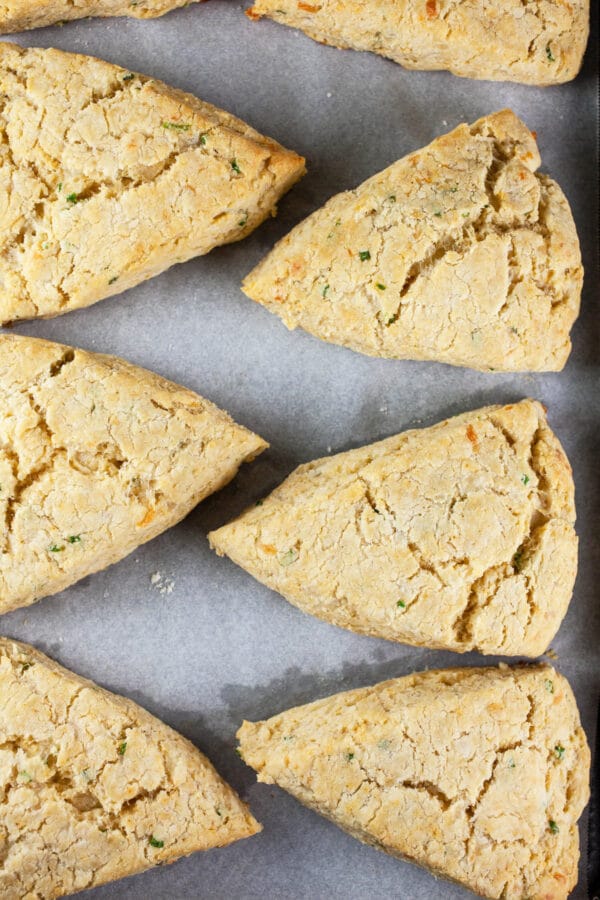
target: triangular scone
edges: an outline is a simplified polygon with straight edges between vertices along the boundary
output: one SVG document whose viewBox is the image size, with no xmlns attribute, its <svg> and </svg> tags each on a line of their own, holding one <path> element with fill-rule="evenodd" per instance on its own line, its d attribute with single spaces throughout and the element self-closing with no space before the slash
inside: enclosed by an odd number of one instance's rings
<svg viewBox="0 0 600 900">
<path fill-rule="evenodd" d="M 259 781 L 276 784 L 360 840 L 459 883 L 487 898 L 518 900 L 562 900 L 576 884 L 579 849 L 577 822 L 588 798 L 590 756 L 573 694 L 566 680 L 549 666 L 430 671 L 339 694 L 280 714 L 262 723 L 245 722 L 238 733 L 242 758 L 258 772 Z"/>
<path fill-rule="evenodd" d="M 279 315 L 290 329 L 299 326 L 320 338 L 373 356 L 433 360 L 485 370 L 557 370 L 563 367 L 571 349 L 569 331 L 578 313 L 583 279 L 578 237 L 568 203 L 558 185 L 545 175 L 534 174 L 540 160 L 534 136 L 511 111 L 506 110 L 479 120 L 472 126 L 462 125 L 369 179 L 355 190 L 337 195 L 290 232 L 244 280 L 244 293 Z"/>
<path fill-rule="evenodd" d="M 527 399 L 515 405 L 490 407 L 461 415 L 429 428 L 409 431 L 364 447 L 299 466 L 270 496 L 209 536 L 211 545 L 304 611 L 350 630 L 406 643 L 458 651 L 477 650 L 483 653 L 535 656 L 545 651 L 564 617 L 571 595 L 577 567 L 573 478 L 569 464 L 540 404 Z"/>
<path fill-rule="evenodd" d="M 0 638 L 0 894 L 4 900 L 32 897 L 48 900 L 135 873 L 197 851 L 226 845 L 262 830 L 246 806 L 192 744 L 130 700 L 111 693 L 65 669 L 27 645 Z"/>
<path fill-rule="evenodd" d="M 243 461 L 250 461 L 268 445 L 259 437 L 234 422 L 227 414 L 195 393 L 119 359 L 30 338 L 2 335 L 0 341 L 0 514 L 3 520 L 0 566 L 0 613 L 56 592 L 121 558 L 183 518 L 198 502 L 230 481 Z"/>
<path fill-rule="evenodd" d="M 0 33 L 4 34 L 42 27 L 88 17 L 101 17 L 124 16 L 143 19 L 159 17 L 172 10 L 199 0 L 84 0 L 75 4 L 69 0 L 8 0 L 3 5 L 0 15 Z"/>
<path fill-rule="evenodd" d="M 560 84 L 575 78 L 581 66 L 589 32 L 589 0 L 539 0 L 534 4 L 521 3 L 517 0 L 496 0 L 491 7 L 483 0 L 393 0 L 327 0 L 300 2 L 296 0 L 256 0 L 246 14 L 253 20 L 266 15 L 278 22 L 301 30 L 319 42 L 333 46 L 373 52 L 391 59 L 409 69 L 448 70 L 457 75 L 477 79 L 512 81 L 536 85 Z"/>
<path fill-rule="evenodd" d="M 274 211 L 277 200 L 304 173 L 304 160 L 224 111 L 157 81 L 94 58 L 50 49 L 28 49 L 0 43 L 0 80 L 2 91 L 0 162 L 0 321 L 54 316 L 116 294 L 178 263 L 245 236 Z"/>
</svg>

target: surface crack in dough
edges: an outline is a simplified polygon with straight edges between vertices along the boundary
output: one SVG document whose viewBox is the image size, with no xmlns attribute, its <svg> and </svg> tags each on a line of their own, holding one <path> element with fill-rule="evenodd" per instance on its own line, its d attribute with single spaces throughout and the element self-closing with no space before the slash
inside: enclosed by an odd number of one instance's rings
<svg viewBox="0 0 600 900">
<path fill-rule="evenodd" d="M 196 851 L 225 845 L 261 830 L 247 808 L 193 745 L 129 700 L 103 690 L 55 664 L 32 647 L 0 638 L 0 766 L 4 776 L 0 783 L 0 893 L 8 900 L 34 895 L 51 899 L 134 873 Z"/>
<path fill-rule="evenodd" d="M 566 612 L 576 574 L 577 554 L 573 481 L 570 466 L 539 402 L 527 400 L 503 407 L 489 407 L 458 416 L 428 428 L 409 431 L 368 446 L 300 466 L 272 494 L 228 524 L 209 534 L 210 544 L 305 612 L 356 632 L 420 646 L 487 653 L 537 656 L 546 650 Z"/>
<path fill-rule="evenodd" d="M 25 49 L 6 43 L 0 44 L 0 77 L 4 93 L 0 105 L 0 205 L 4 209 L 0 219 L 0 322 L 40 316 L 52 316 L 87 305 L 131 287 L 175 264 L 208 252 L 221 244 L 242 239 L 275 210 L 277 201 L 304 173 L 304 160 L 222 110 L 160 82 L 97 59 L 50 49 Z"/>
<path fill-rule="evenodd" d="M 470 127 L 463 125 L 389 167 L 355 189 L 336 196 L 293 229 L 243 281 L 246 294 L 280 316 L 289 328 L 301 327 L 320 338 L 373 356 L 422 359 L 497 371 L 556 370 L 563 367 L 570 350 L 569 331 L 578 313 L 582 282 L 581 258 L 575 225 L 568 204 L 557 183 L 538 173 L 539 155 L 534 136 L 510 110 L 489 115 Z"/>
<path fill-rule="evenodd" d="M 524 666 L 423 672 L 336 695 L 283 712 L 261 723 L 244 722 L 237 735 L 243 760 L 257 771 L 259 781 L 275 784 L 358 839 L 402 859 L 412 861 L 487 898 L 548 897 L 565 900 L 576 883 L 579 852 L 577 822 L 587 802 L 590 756 L 572 691 L 564 678 L 548 665 Z"/>
<path fill-rule="evenodd" d="M 0 560 L 0 613 L 21 606 L 58 591 L 120 559 L 184 517 L 198 502 L 230 481 L 241 464 L 257 456 L 267 445 L 257 436 L 234 423 L 227 414 L 197 394 L 120 360 L 29 338 L 0 335 L 0 515 L 3 526 Z"/>
</svg>

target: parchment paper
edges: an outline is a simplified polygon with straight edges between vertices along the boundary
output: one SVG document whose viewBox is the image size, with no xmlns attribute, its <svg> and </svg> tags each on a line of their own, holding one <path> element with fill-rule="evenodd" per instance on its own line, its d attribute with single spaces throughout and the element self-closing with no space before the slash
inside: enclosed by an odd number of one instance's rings
<svg viewBox="0 0 600 900">
<path fill-rule="evenodd" d="M 573 463 L 577 489 L 580 568 L 571 608 L 553 645 L 559 667 L 575 688 L 588 738 L 592 741 L 600 685 L 598 575 L 600 489 L 597 460 L 600 411 L 597 226 L 598 160 L 596 141 L 597 21 L 582 73 L 573 84 L 544 89 L 460 79 L 445 73 L 409 72 L 376 56 L 324 47 L 288 28 L 246 19 L 240 2 L 210 0 L 150 21 L 98 19 L 17 35 L 17 42 L 92 54 L 162 79 L 227 109 L 307 157 L 308 174 L 281 203 L 279 215 L 244 241 L 182 265 L 120 296 L 52 320 L 21 324 L 14 330 L 124 357 L 204 394 L 271 442 L 271 449 L 243 471 L 230 487 L 204 502 L 188 519 L 121 562 L 54 597 L 3 617 L 0 632 L 33 643 L 70 668 L 132 698 L 194 741 L 249 803 L 264 827 L 263 834 L 88 893 L 93 900 L 186 900 L 191 897 L 218 900 L 424 900 L 468 897 L 468 893 L 357 842 L 276 788 L 256 784 L 254 773 L 235 755 L 234 734 L 242 720 L 269 716 L 291 705 L 427 667 L 485 664 L 493 658 L 422 650 L 355 635 L 304 615 L 231 563 L 209 552 L 205 534 L 271 489 L 299 463 L 489 403 L 536 397 L 548 405 L 550 421 Z M 481 374 L 444 365 L 374 360 L 285 329 L 280 321 L 240 293 L 239 282 L 280 236 L 336 192 L 349 188 L 452 127 L 509 105 L 538 133 L 544 169 L 558 179 L 571 202 L 580 235 L 587 273 L 582 313 L 574 332 L 574 351 L 564 373 L 547 375 Z M 584 864 L 574 898 L 586 897 Z M 583 861 L 588 827 L 582 820 Z"/>
</svg>

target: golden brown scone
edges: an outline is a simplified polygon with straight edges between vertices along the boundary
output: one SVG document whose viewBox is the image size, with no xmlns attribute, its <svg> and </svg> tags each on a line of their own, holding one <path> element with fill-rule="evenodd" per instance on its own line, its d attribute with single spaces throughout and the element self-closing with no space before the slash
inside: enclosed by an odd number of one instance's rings
<svg viewBox="0 0 600 900">
<path fill-rule="evenodd" d="M 230 481 L 244 461 L 250 461 L 268 445 L 204 398 L 154 374 L 116 358 L 83 351 L 44 341 L 4 334 L 0 338 L 0 516 L 3 521 L 0 567 L 0 613 L 31 603 L 117 561 L 183 518 L 198 502 Z"/>
<path fill-rule="evenodd" d="M 220 777 L 207 759 L 188 741 L 128 699 L 113 694 L 67 670 L 28 645 L 0 638 L 0 893 L 4 900 L 50 900 L 166 863 L 193 852 L 223 846 L 262 830 L 247 807 Z"/>
<path fill-rule="evenodd" d="M 254 6 L 246 12 L 252 20 L 266 15 L 278 22 L 300 29 L 319 42 L 343 48 L 371 51 L 395 61 L 409 69 L 448 70 L 456 75 L 479 79 L 519 82 L 536 85 L 560 84 L 575 78 L 581 66 L 589 32 L 589 0 L 535 0 L 525 3 L 519 0 L 429 0 L 352 0 L 255 0 Z"/>
<path fill-rule="evenodd" d="M 0 160 L 0 321 L 54 316 L 113 295 L 216 246 L 241 239 L 275 211 L 276 202 L 304 172 L 304 160 L 224 111 L 157 81 L 94 58 L 50 49 L 27 49 L 0 42 L 1 131 Z"/>
<path fill-rule="evenodd" d="M 281 713 L 262 723 L 245 722 L 238 733 L 242 758 L 258 772 L 258 780 L 279 786 L 362 841 L 461 884 L 484 897 L 505 900 L 564 900 L 576 883 L 579 842 L 577 822 L 588 799 L 590 756 L 574 697 L 566 679 L 549 666 L 456 669 L 420 673 L 340 694 Z"/>
<path fill-rule="evenodd" d="M 537 656 L 545 651 L 563 619 L 571 596 L 577 568 L 574 489 L 570 465 L 538 402 L 526 400 L 514 405 L 489 407 L 460 415 L 428 428 L 404 432 L 376 443 L 299 466 L 271 495 L 227 525 L 209 534 L 210 545 L 307 613 L 353 631 L 419 646 L 496 654 Z"/>
<path fill-rule="evenodd" d="M 78 0 L 74 2 L 70 0 L 5 0 L 0 13 L 0 34 L 12 33 L 29 29 L 42 27 L 87 17 L 102 17 L 121 16 L 134 17 L 142 19 L 159 17 L 172 10 L 201 0 Z"/>
<path fill-rule="evenodd" d="M 382 171 L 354 190 L 336 196 L 292 230 L 246 278 L 243 287 L 246 294 L 280 316 L 289 329 L 299 326 L 317 337 L 373 356 L 433 360 L 480 369 L 505 371 L 562 369 L 571 349 L 569 331 L 578 313 L 583 276 L 578 238 L 568 202 L 557 184 L 545 175 L 534 174 L 540 159 L 534 136 L 511 111 L 505 110 L 460 127 Z"/>
</svg>

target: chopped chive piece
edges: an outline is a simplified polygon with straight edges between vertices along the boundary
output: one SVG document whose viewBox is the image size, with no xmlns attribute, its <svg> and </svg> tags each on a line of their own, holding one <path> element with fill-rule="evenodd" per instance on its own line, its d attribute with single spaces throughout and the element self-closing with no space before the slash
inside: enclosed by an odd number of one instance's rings
<svg viewBox="0 0 600 900">
<path fill-rule="evenodd" d="M 523 485 L 527 485 L 529 483 L 530 479 L 528 475 L 527 474 L 523 474 L 521 477 L 521 482 L 522 480 Z"/>
<path fill-rule="evenodd" d="M 554 753 L 557 759 L 562 760 L 565 752 L 565 748 L 561 745 L 557 744 L 554 749 Z"/>
<path fill-rule="evenodd" d="M 398 600 L 396 606 L 403 609 L 406 608 L 406 605 L 404 601 L 402 600 Z"/>
<path fill-rule="evenodd" d="M 281 566 L 286 567 L 294 563 L 298 558 L 298 553 L 296 549 L 292 548 L 287 551 L 278 555 L 278 561 Z"/>
<path fill-rule="evenodd" d="M 256 501 L 255 506 L 262 506 L 264 502 L 262 499 Z"/>
<path fill-rule="evenodd" d="M 556 61 L 555 60 L 554 56 L 553 56 L 551 48 L 549 44 L 547 44 L 545 50 L 546 48 L 546 55 L 548 60 L 552 62 Z"/>
<path fill-rule="evenodd" d="M 522 561 L 523 551 L 519 549 L 514 555 L 512 561 L 512 565 L 516 572 L 520 572 L 522 565 Z"/>
<path fill-rule="evenodd" d="M 390 317 L 386 323 L 386 326 L 390 326 L 392 324 L 396 322 L 399 317 L 399 313 L 397 313 Z"/>
<path fill-rule="evenodd" d="M 248 213 L 246 212 L 243 218 L 239 221 L 238 220 L 238 225 L 239 227 L 243 227 L 247 224 L 248 218 Z"/>
<path fill-rule="evenodd" d="M 551 819 L 548 822 L 548 826 L 551 833 L 555 834 L 559 833 L 559 827 L 555 821 Z"/>
<path fill-rule="evenodd" d="M 371 255 L 369 250 L 361 250 L 363 251 L 359 251 L 359 257 L 361 261 L 365 261 L 370 260 L 371 256 Z"/>
<path fill-rule="evenodd" d="M 323 298 L 325 298 L 330 288 L 330 284 L 326 284 L 322 289 L 321 293 Z"/>
<path fill-rule="evenodd" d="M 111 285 L 115 283 L 118 279 L 118 277 L 120 276 L 116 275 L 114 276 L 113 276 L 109 279 L 108 284 Z"/>
<path fill-rule="evenodd" d="M 442 216 L 442 212 L 438 210 L 434 212 L 434 216 L 439 217 L 440 217 Z"/>
<path fill-rule="evenodd" d="M 21 673 L 23 673 L 29 669 L 32 665 L 32 663 L 28 661 L 27 661 L 21 664 Z"/>
<path fill-rule="evenodd" d="M 134 73 L 126 73 L 128 74 L 124 75 L 122 80 L 126 82 L 131 80 L 135 77 Z"/>
<path fill-rule="evenodd" d="M 27 771 L 23 770 L 24 771 L 19 772 L 19 777 L 23 782 L 27 783 L 31 781 L 32 777 Z"/>
<path fill-rule="evenodd" d="M 127 743 L 128 742 L 124 741 L 119 745 L 117 753 L 121 756 L 125 754 L 127 747 Z"/>
<path fill-rule="evenodd" d="M 382 291 L 386 290 L 386 285 L 385 285 L 381 283 L 376 283 L 375 286 L 378 290 Z"/>
<path fill-rule="evenodd" d="M 191 127 L 191 123 L 184 122 L 164 121 L 161 123 L 163 128 L 171 130 L 180 131 L 189 131 Z"/>
<path fill-rule="evenodd" d="M 59 182 L 57 188 L 58 192 L 61 192 L 63 187 L 62 182 Z"/>
<path fill-rule="evenodd" d="M 236 159 L 231 160 L 231 167 L 237 174 L 241 174 L 241 170 L 238 163 Z"/>
<path fill-rule="evenodd" d="M 159 840 L 152 835 L 149 838 L 149 843 L 152 847 L 157 848 L 163 848 L 164 846 L 164 841 L 160 840 Z"/>
<path fill-rule="evenodd" d="M 199 143 L 204 146 L 206 145 L 207 141 L 206 136 L 205 134 L 201 134 L 199 138 Z"/>
<path fill-rule="evenodd" d="M 549 693 L 553 694 L 554 692 L 554 684 L 550 679 L 546 679 L 544 685 L 545 683 L 545 688 Z"/>
<path fill-rule="evenodd" d="M 50 546 L 49 551 L 53 553 L 56 553 L 64 551 L 65 547 L 54 544 L 54 545 Z"/>
<path fill-rule="evenodd" d="M 67 202 L 71 204 L 76 204 L 77 203 L 79 199 L 77 193 L 73 192 L 66 196 L 66 198 Z"/>
<path fill-rule="evenodd" d="M 347 752 L 345 755 L 345 757 L 347 761 L 352 761 L 350 760 L 354 759 L 355 754 L 352 752 Z"/>
<path fill-rule="evenodd" d="M 387 199 L 391 202 L 396 202 L 396 195 L 392 194 L 390 195 L 389 195 Z"/>
</svg>

